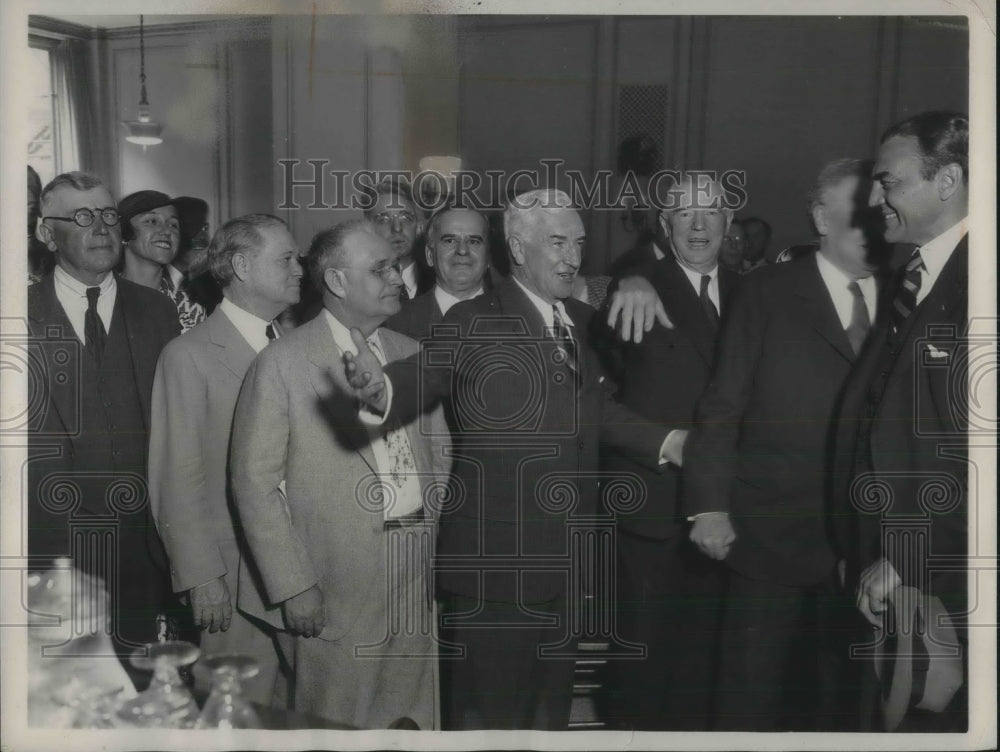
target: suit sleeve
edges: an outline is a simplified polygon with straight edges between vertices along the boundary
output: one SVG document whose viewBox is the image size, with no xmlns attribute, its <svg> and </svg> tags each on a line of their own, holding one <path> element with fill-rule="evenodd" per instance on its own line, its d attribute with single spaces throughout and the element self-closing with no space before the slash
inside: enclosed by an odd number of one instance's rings
<svg viewBox="0 0 1000 752">
<path fill-rule="evenodd" d="M 269 347 L 251 365 L 242 387 L 235 411 L 230 462 L 230 477 L 236 505 L 244 533 L 270 604 L 278 604 L 312 587 L 318 580 L 305 545 L 293 524 L 282 483 L 285 479 L 289 436 L 289 387 L 280 367 L 280 353 Z"/>
<path fill-rule="evenodd" d="M 742 418 L 751 397 L 757 370 L 762 353 L 767 317 L 764 292 L 758 279 L 749 278 L 733 301 L 731 309 L 722 329 L 711 380 L 696 409 L 695 426 L 684 448 L 685 515 L 691 515 L 709 512 L 729 512 L 732 483 L 738 468 L 738 442 Z"/>
<path fill-rule="evenodd" d="M 166 348 L 158 361 L 152 392 L 148 471 L 150 503 L 155 523 L 168 555 L 174 592 L 182 592 L 226 574 L 226 568 L 211 525 L 210 505 L 226 504 L 226 499 L 208 499 L 207 494 L 206 471 L 202 444 L 209 412 L 206 384 L 189 350 L 185 348 Z"/>
</svg>

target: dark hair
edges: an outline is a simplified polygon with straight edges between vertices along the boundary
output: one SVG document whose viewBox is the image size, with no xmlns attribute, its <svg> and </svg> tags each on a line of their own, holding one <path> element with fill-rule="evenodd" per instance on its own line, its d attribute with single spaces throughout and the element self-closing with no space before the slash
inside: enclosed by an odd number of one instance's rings
<svg viewBox="0 0 1000 752">
<path fill-rule="evenodd" d="M 370 216 L 374 211 L 379 196 L 390 196 L 407 201 L 412 207 L 417 208 L 410 184 L 404 179 L 398 176 L 390 176 L 385 178 L 373 187 L 365 186 L 361 189 L 370 203 L 364 212 L 366 216 Z"/>
<path fill-rule="evenodd" d="M 232 259 L 236 253 L 256 251 L 264 239 L 259 232 L 262 228 L 279 226 L 287 229 L 287 223 L 281 218 L 268 214 L 251 214 L 229 220 L 214 235 L 206 251 L 206 256 L 208 268 L 214 278 L 223 289 L 233 281 Z"/>
<path fill-rule="evenodd" d="M 919 143 L 922 161 L 921 177 L 925 180 L 931 180 L 943 166 L 954 163 L 959 165 L 962 170 L 963 183 L 968 184 L 968 116 L 964 113 L 949 111 L 930 111 L 921 113 L 894 125 L 885 131 L 881 139 L 882 144 L 896 136 L 915 137 Z"/>
<path fill-rule="evenodd" d="M 770 240 L 772 233 L 772 229 L 769 223 L 758 217 L 749 217 L 742 220 L 744 228 L 746 229 L 748 225 L 755 223 L 760 225 L 764 228 L 767 240 Z"/>
<path fill-rule="evenodd" d="M 305 262 L 309 279 L 318 291 L 323 291 L 323 276 L 326 270 L 343 264 L 345 260 L 344 252 L 347 238 L 357 232 L 363 232 L 376 235 L 375 231 L 371 223 L 366 219 L 353 219 L 342 222 L 335 226 L 319 232 L 313 237 L 306 255 Z"/>
<path fill-rule="evenodd" d="M 484 239 L 489 245 L 489 229 L 490 225 L 489 220 L 485 213 L 479 210 L 460 202 L 451 199 L 445 204 L 436 210 L 429 218 L 426 225 L 425 235 L 428 241 L 432 238 L 440 221 L 444 214 L 454 210 L 463 210 L 472 211 L 479 215 L 483 222 L 486 229 L 484 235 Z"/>
</svg>

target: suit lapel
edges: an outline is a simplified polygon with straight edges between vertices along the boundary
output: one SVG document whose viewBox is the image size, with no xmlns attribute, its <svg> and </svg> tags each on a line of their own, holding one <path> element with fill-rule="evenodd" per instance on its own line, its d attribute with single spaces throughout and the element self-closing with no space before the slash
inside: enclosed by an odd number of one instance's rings
<svg viewBox="0 0 1000 752">
<path fill-rule="evenodd" d="M 70 321 L 63 308 L 56 297 L 53 274 L 50 273 L 38 283 L 34 305 L 29 304 L 28 317 L 32 322 L 32 337 L 46 338 L 46 327 L 58 327 L 59 331 L 58 336 L 65 340 L 71 340 L 77 344 L 75 350 L 77 361 L 73 366 L 74 371 L 79 373 L 79 360 L 86 356 L 83 343 L 78 339 Z M 50 403 L 62 424 L 64 433 L 70 434 L 69 427 L 79 425 L 74 406 L 75 400 L 70 398 L 72 393 L 69 389 L 48 388 Z"/>
<path fill-rule="evenodd" d="M 219 308 L 206 320 L 207 333 L 210 341 L 219 348 L 217 355 L 220 362 L 237 377 L 242 380 L 256 355 L 255 351 L 224 312 Z"/>
<path fill-rule="evenodd" d="M 707 364 L 711 364 L 713 354 L 716 332 L 702 308 L 701 303 L 690 281 L 674 258 L 666 257 L 657 263 L 654 284 L 671 320 L 677 325 L 676 329 L 678 336 L 684 336 L 691 340 L 700 356 Z M 720 300 L 722 291 L 720 287 Z"/>
<path fill-rule="evenodd" d="M 838 316 L 828 289 L 821 276 L 815 258 L 802 260 L 796 266 L 801 280 L 793 286 L 805 319 L 829 344 L 849 361 L 853 362 L 856 357 Z"/>
<path fill-rule="evenodd" d="M 321 406 L 340 434 L 346 438 L 363 459 L 373 473 L 378 474 L 377 464 L 370 446 L 368 429 L 357 419 L 355 401 L 338 391 L 327 372 L 330 367 L 335 367 L 339 364 L 342 354 L 334 341 L 325 313 L 321 310 L 316 317 L 302 326 L 308 333 L 307 351 L 312 370 L 310 380 L 317 395 Z"/>
<path fill-rule="evenodd" d="M 119 277 L 117 280 L 118 288 L 115 310 L 112 319 L 112 328 L 115 324 L 115 317 L 120 317 L 128 345 L 132 368 L 146 430 L 149 430 L 150 401 L 151 395 L 149 391 L 143 389 L 141 385 L 152 382 L 151 374 L 146 373 L 146 368 L 155 368 L 156 359 L 140 357 L 151 338 L 150 333 L 143 323 L 144 319 L 143 312 L 132 295 L 128 282 Z"/>
</svg>

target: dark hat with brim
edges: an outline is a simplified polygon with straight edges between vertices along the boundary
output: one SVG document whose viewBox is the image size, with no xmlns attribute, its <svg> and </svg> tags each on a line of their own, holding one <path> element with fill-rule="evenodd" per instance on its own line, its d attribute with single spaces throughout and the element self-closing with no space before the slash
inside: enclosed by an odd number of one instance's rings
<svg viewBox="0 0 1000 752">
<path fill-rule="evenodd" d="M 129 194 L 117 204 L 122 227 L 129 227 L 132 219 L 141 214 L 166 206 L 174 206 L 177 211 L 182 237 L 188 241 L 196 235 L 205 224 L 208 213 L 208 204 L 203 200 L 195 197 L 181 196 L 173 198 L 162 192 L 151 190 L 145 190 Z"/>
</svg>

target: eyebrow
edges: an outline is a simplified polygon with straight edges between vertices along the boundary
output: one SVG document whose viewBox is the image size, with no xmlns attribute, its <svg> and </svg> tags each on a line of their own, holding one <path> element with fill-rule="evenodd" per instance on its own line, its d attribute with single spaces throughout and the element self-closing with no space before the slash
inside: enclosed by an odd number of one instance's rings
<svg viewBox="0 0 1000 752">
<path fill-rule="evenodd" d="M 471 233 L 464 235 L 461 233 L 443 233 L 441 236 L 442 239 L 446 238 L 459 237 L 465 237 L 482 239 L 484 235 L 477 233 Z"/>
</svg>

